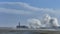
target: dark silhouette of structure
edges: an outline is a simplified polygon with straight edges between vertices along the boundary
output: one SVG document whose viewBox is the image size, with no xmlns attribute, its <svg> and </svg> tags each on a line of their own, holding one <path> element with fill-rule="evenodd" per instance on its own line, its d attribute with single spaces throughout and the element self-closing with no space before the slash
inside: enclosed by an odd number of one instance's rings
<svg viewBox="0 0 60 34">
<path fill-rule="evenodd" d="M 20 21 L 16 27 L 19 28 L 20 28 Z"/>
<path fill-rule="evenodd" d="M 19 28 L 29 28 L 26 26 L 21 26 L 20 23 L 20 21 L 16 27 Z"/>
</svg>

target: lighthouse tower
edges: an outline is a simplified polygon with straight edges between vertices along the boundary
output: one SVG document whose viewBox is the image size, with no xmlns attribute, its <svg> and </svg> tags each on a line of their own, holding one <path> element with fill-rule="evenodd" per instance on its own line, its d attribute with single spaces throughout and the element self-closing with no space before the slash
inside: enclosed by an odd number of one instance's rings
<svg viewBox="0 0 60 34">
<path fill-rule="evenodd" d="M 20 28 L 20 21 L 17 26 L 17 28 Z"/>
</svg>

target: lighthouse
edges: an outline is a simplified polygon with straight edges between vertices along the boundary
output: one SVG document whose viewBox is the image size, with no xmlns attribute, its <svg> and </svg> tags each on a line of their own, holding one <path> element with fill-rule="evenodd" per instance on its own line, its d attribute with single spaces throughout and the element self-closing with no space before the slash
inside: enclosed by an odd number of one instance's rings
<svg viewBox="0 0 60 34">
<path fill-rule="evenodd" d="M 20 21 L 17 26 L 17 28 L 20 28 Z"/>
</svg>

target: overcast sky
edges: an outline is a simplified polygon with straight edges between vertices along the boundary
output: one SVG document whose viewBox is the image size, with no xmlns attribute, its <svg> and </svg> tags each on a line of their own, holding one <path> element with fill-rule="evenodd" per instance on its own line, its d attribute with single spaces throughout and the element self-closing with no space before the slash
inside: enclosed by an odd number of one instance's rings
<svg viewBox="0 0 60 34">
<path fill-rule="evenodd" d="M 26 25 L 27 24 L 27 20 L 33 18 L 39 19 L 40 20 L 44 14 L 48 14 L 52 17 L 57 17 L 60 22 L 60 0 L 0 0 L 0 27 L 15 27 L 18 23 L 20 20 L 21 24 L 22 25 Z"/>
</svg>

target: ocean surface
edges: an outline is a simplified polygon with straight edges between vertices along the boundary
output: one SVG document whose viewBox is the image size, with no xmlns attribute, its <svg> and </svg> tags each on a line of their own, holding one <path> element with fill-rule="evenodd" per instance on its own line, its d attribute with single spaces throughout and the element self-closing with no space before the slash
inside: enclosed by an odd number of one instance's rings
<svg viewBox="0 0 60 34">
<path fill-rule="evenodd" d="M 20 29 L 21 31 L 9 31 L 9 32 L 5 30 L 6 31 L 2 32 L 0 31 L 0 33 L 1 34 L 41 34 L 39 33 L 41 32 L 37 33 L 39 32 L 35 32 L 32 30 L 36 30 L 36 29 L 32 29 L 31 28 L 32 31 L 27 31 L 30 30 L 30 29 L 21 29 Z M 41 30 L 49 30 L 55 31 L 56 30 L 60 30 L 60 29 L 42 29 Z M 19 30 L 19 29 L 13 28 L 11 29 L 15 30 Z M 1 31 L 1 29 L 7 29 L 5 28 L 0 28 Z M 10 30 L 11 28 L 9 28 L 6 30 Z M 41 29 L 38 29 L 37 30 L 39 30 Z M 23 30 L 27 30 L 26 31 L 25 31 Z"/>
<path fill-rule="evenodd" d="M 30 32 L 0 32 L 0 34 L 33 34 Z"/>
</svg>

